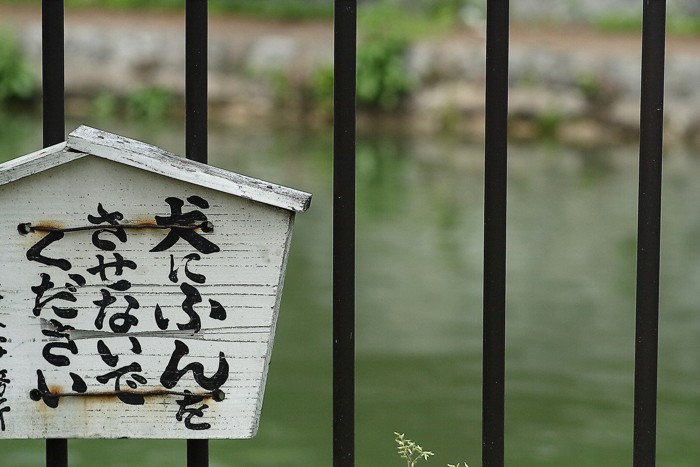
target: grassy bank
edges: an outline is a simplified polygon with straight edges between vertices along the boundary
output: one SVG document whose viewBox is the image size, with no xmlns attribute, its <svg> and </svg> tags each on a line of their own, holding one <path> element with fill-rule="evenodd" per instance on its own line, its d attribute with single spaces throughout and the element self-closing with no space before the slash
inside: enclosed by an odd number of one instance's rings
<svg viewBox="0 0 700 467">
<path fill-rule="evenodd" d="M 332 18 L 334 3 L 327 0 L 209 0 L 209 6 L 212 13 L 225 13 L 240 14 L 279 19 L 305 19 Z M 65 6 L 70 9 L 93 8 L 103 8 L 125 10 L 134 9 L 163 10 L 181 10 L 183 6 L 183 0 L 65 0 Z M 359 2 L 364 6 L 389 5 L 403 9 L 430 15 L 440 12 L 451 11 L 456 12 L 463 6 L 471 2 L 471 0 L 412 0 L 408 2 L 401 0 L 367 0 Z M 42 0 L 0 0 L 0 4 L 29 5 L 40 5 Z"/>
<path fill-rule="evenodd" d="M 245 14 L 271 18 L 298 19 L 331 18 L 333 13 L 333 6 L 332 2 L 316 0 L 209 0 L 210 10 L 214 13 L 228 13 Z M 66 0 L 65 4 L 67 9 L 78 9 L 93 8 L 125 10 L 142 10 L 171 11 L 182 10 L 184 2 L 179 0 Z M 41 0 L 1 0 L 0 4 L 11 5 L 41 5 Z"/>
</svg>

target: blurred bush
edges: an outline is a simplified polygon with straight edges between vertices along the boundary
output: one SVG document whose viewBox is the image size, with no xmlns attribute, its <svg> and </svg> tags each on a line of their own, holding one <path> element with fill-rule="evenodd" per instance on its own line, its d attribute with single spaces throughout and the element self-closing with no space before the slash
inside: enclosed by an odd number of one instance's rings
<svg viewBox="0 0 700 467">
<path fill-rule="evenodd" d="M 32 97 L 36 89 L 36 84 L 29 67 L 24 59 L 16 42 L 10 34 L 6 33 L 0 33 L 0 103 L 15 100 L 28 99 Z"/>
<path fill-rule="evenodd" d="M 361 45 L 358 50 L 357 61 L 357 101 L 360 106 L 372 108 L 379 108 L 385 110 L 393 110 L 399 107 L 403 99 L 409 92 L 412 86 L 407 74 L 405 57 L 407 48 L 406 42 L 396 38 L 382 38 L 368 41 Z"/>
<path fill-rule="evenodd" d="M 174 97 L 171 92 L 165 89 L 156 86 L 142 89 L 136 91 L 127 96 L 126 106 L 127 114 L 132 118 L 155 121 L 161 121 L 167 118 L 171 112 L 173 108 Z"/>
</svg>

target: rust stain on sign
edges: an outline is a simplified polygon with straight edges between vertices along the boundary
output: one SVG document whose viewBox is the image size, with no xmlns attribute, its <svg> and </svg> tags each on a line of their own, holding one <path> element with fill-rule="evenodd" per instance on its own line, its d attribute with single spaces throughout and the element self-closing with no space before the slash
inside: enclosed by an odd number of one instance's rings
<svg viewBox="0 0 700 467">
<path fill-rule="evenodd" d="M 65 225 L 61 222 L 54 220 L 42 220 L 34 224 L 31 225 L 36 228 L 55 229 L 61 229 L 65 228 Z"/>
<path fill-rule="evenodd" d="M 132 219 L 129 223 L 131 223 L 145 226 L 158 227 L 158 225 L 155 221 L 153 215 L 149 216 L 143 215 L 141 216 L 137 216 Z"/>
</svg>

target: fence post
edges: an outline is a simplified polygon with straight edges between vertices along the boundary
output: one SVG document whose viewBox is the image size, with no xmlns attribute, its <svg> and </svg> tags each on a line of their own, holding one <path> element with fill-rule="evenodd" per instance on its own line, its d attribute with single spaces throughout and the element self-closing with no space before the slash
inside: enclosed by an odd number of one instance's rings
<svg viewBox="0 0 700 467">
<path fill-rule="evenodd" d="M 355 377 L 355 175 L 356 115 L 356 51 L 357 29 L 357 0 L 335 0 L 334 32 L 334 104 L 333 237 L 333 467 L 354 467 L 355 440 L 354 435 Z"/>
<path fill-rule="evenodd" d="M 47 147 L 65 141 L 64 78 L 64 0 L 42 0 L 42 78 L 43 146 Z M 45 446 L 46 467 L 67 467 L 68 461 L 67 439 L 46 439 Z"/>
<path fill-rule="evenodd" d="M 186 77 L 185 81 L 186 125 L 186 158 L 207 164 L 208 147 L 207 142 L 208 129 L 207 120 L 208 116 L 207 105 L 208 84 L 207 86 L 208 68 L 208 0 L 186 0 L 186 23 L 185 27 L 186 45 Z"/>
<path fill-rule="evenodd" d="M 186 116 L 185 127 L 185 153 L 187 158 L 203 163 L 208 163 L 208 146 L 207 142 L 208 132 L 207 112 L 208 99 L 208 0 L 186 0 L 185 40 L 186 67 L 185 74 L 185 112 Z M 188 439 L 187 444 L 187 467 L 207 467 L 209 463 L 209 444 L 207 439 Z"/>
<path fill-rule="evenodd" d="M 43 127 L 43 144 L 46 147 L 65 141 L 64 82 L 64 0 L 42 0 L 42 75 Z"/>
<path fill-rule="evenodd" d="M 656 436 L 659 292 L 662 166 L 663 144 L 663 112 L 666 4 L 665 0 L 645 0 L 643 14 L 640 122 L 640 148 L 637 269 L 635 365 L 633 466 L 638 467 L 653 467 L 656 463 Z"/>
<path fill-rule="evenodd" d="M 506 253 L 507 162 L 508 73 L 509 35 L 509 0 L 487 0 L 486 78 L 485 143 L 484 254 L 483 341 L 482 463 L 484 467 L 502 467 L 504 463 L 505 366 Z"/>
</svg>

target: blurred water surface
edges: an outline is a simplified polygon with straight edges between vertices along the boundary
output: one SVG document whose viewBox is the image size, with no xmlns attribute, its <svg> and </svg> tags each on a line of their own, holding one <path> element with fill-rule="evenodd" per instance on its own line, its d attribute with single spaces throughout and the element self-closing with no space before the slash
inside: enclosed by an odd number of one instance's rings
<svg viewBox="0 0 700 467">
<path fill-rule="evenodd" d="M 510 148 L 508 254 L 507 464 L 517 466 L 620 466 L 631 461 L 632 425 L 637 152 L 633 146 L 583 151 L 550 143 Z M 472 467 L 480 465 L 481 309 L 483 169 L 482 146 L 452 138 L 428 140 L 407 134 L 390 136 L 364 135 L 358 143 L 357 282 L 357 466 L 402 466 L 394 450 L 393 431 L 400 431 L 438 454 L 425 465 L 442 465 L 467 460 Z M 331 399 L 331 132 L 269 127 L 210 130 L 210 164 L 314 193 L 312 208 L 297 218 L 260 428 L 255 440 L 211 441 L 211 466 L 332 466 Z M 659 466 L 700 466 L 700 319 L 697 300 L 700 281 L 700 159 L 684 149 L 668 150 L 665 168 L 659 399 Z M 69 442 L 71 467 L 185 465 L 185 443 L 176 441 L 75 441 Z M 33 151 L 41 146 L 40 124 L 15 118 L 0 127 L 0 156 L 3 160 Z M 183 153 L 182 128 L 122 123 L 92 125 Z M 0 466 L 43 466 L 43 441 L 2 441 Z"/>
</svg>

